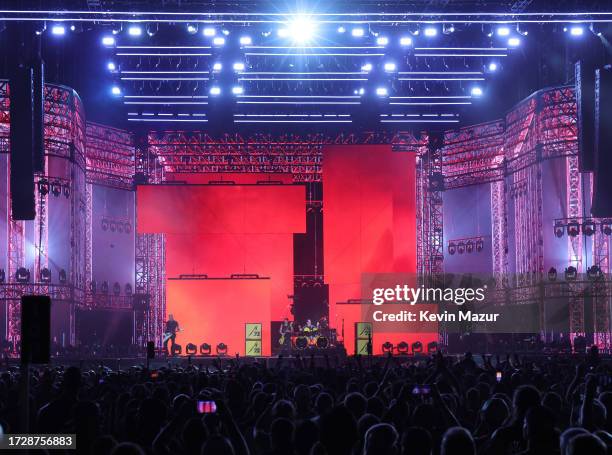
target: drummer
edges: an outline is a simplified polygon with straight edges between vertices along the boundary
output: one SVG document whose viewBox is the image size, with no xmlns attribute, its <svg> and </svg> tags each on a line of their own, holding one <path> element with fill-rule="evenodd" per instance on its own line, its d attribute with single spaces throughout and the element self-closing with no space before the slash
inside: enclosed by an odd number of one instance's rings
<svg viewBox="0 0 612 455">
<path fill-rule="evenodd" d="M 312 324 L 312 322 L 309 318 L 306 322 L 305 326 L 303 328 L 304 335 L 308 337 L 308 338 L 312 340 L 316 336 L 317 328 L 316 326 Z"/>
</svg>

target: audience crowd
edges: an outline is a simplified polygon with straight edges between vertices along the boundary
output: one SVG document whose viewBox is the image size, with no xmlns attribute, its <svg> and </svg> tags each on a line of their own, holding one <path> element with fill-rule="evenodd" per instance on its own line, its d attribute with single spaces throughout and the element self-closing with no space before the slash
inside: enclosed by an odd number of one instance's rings
<svg viewBox="0 0 612 455">
<path fill-rule="evenodd" d="M 72 366 L 39 368 L 31 370 L 29 433 L 76 433 L 77 453 L 96 455 L 190 455 L 425 455 L 520 454 L 601 455 L 612 452 L 612 386 L 610 365 L 593 348 L 586 356 L 560 355 L 550 357 L 488 356 L 444 356 L 440 353 L 420 360 L 395 357 L 295 357 L 260 361 L 238 358 L 219 358 L 205 367 L 184 361 L 153 370 L 141 366 L 112 370 L 102 364 L 90 370 Z M 7 367 L 0 375 L 0 423 L 4 433 L 21 432 L 20 417 L 25 403 L 20 402 L 20 369 Z"/>
</svg>

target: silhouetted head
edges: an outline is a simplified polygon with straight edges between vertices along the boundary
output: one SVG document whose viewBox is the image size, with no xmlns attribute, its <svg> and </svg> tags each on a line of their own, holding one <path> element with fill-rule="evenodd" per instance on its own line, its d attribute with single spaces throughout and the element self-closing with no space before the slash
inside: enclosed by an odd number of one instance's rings
<svg viewBox="0 0 612 455">
<path fill-rule="evenodd" d="M 567 452 L 567 455 L 606 455 L 607 451 L 606 446 L 601 439 L 594 435 L 589 433 L 585 433 L 577 435 L 570 440 Z"/>
<path fill-rule="evenodd" d="M 369 428 L 365 436 L 363 455 L 373 455 L 384 454 L 393 455 L 398 453 L 398 433 L 392 425 L 385 423 L 379 423 Z"/>
<path fill-rule="evenodd" d="M 430 433 L 425 428 L 413 426 L 407 428 L 402 435 L 401 450 L 402 455 L 430 455 L 432 450 L 432 439 Z"/>
<path fill-rule="evenodd" d="M 452 427 L 447 430 L 444 435 L 442 441 L 440 455 L 476 455 L 476 450 L 475 443 L 469 431 L 461 427 Z"/>
</svg>

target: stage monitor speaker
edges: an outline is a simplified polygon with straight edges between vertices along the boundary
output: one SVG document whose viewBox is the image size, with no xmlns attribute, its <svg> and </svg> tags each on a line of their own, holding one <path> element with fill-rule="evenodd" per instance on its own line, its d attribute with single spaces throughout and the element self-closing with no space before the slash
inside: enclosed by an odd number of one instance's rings
<svg viewBox="0 0 612 455">
<path fill-rule="evenodd" d="M 21 297 L 21 364 L 38 363 L 48 363 L 50 356 L 50 331 L 51 301 L 49 296 L 31 295 Z"/>
<path fill-rule="evenodd" d="M 608 67 L 596 70 L 595 87 L 595 160 L 593 194 L 591 212 L 594 217 L 612 217 L 612 179 L 609 174 L 612 167 L 612 68 Z"/>
<path fill-rule="evenodd" d="M 14 71 L 10 80 L 10 190 L 12 219 L 17 220 L 34 220 L 35 214 L 34 176 L 33 159 L 34 129 L 33 114 L 34 90 L 33 92 L 34 81 L 32 68 L 21 64 Z"/>
<path fill-rule="evenodd" d="M 581 172 L 590 172 L 594 170 L 595 164 L 595 66 L 584 61 L 577 61 L 575 65 L 575 91 L 577 112 L 578 132 L 578 146 L 579 168 Z"/>
</svg>

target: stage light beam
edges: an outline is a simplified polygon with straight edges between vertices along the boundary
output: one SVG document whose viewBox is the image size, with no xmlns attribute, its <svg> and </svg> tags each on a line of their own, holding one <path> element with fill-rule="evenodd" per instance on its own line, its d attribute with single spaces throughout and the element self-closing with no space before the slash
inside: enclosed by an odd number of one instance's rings
<svg viewBox="0 0 612 455">
<path fill-rule="evenodd" d="M 430 37 L 434 37 L 437 35 L 438 31 L 435 27 L 426 27 L 424 31 L 425 36 Z"/>
<path fill-rule="evenodd" d="M 397 67 L 395 63 L 391 62 L 388 62 L 384 64 L 384 70 L 387 72 L 392 72 L 396 71 Z"/>
<path fill-rule="evenodd" d="M 388 95 L 388 89 L 385 87 L 379 87 L 377 88 L 376 89 L 376 95 L 378 95 L 380 97 L 384 97 Z"/>
<path fill-rule="evenodd" d="M 120 96 L 121 94 L 121 89 L 120 87 L 115 85 L 111 89 L 111 93 L 115 96 Z"/>
<path fill-rule="evenodd" d="M 359 27 L 355 28 L 354 27 L 351 31 L 351 35 L 354 37 L 363 37 L 365 33 L 364 29 Z"/>
<path fill-rule="evenodd" d="M 488 68 L 490 72 L 494 72 L 497 71 L 498 68 L 497 63 L 493 62 L 491 62 L 490 64 L 489 62 Z"/>
<path fill-rule="evenodd" d="M 510 33 L 510 28 L 506 26 L 502 26 L 498 28 L 497 29 L 497 35 L 500 36 L 508 36 Z"/>
<path fill-rule="evenodd" d="M 113 62 L 108 62 L 107 65 L 107 69 L 112 72 L 115 72 L 117 68 L 115 63 Z"/>
<path fill-rule="evenodd" d="M 142 35 L 142 27 L 138 25 L 131 25 L 128 29 L 128 33 L 130 36 L 137 37 Z"/>
<path fill-rule="evenodd" d="M 105 46 L 114 46 L 116 43 L 116 41 L 114 37 L 112 36 L 104 36 L 102 39 L 102 44 Z"/>
<path fill-rule="evenodd" d="M 213 40 L 213 44 L 217 46 L 223 46 L 225 43 L 225 38 L 223 37 L 215 37 Z"/>
<path fill-rule="evenodd" d="M 51 27 L 51 33 L 56 36 L 61 36 L 65 35 L 66 31 L 65 26 L 60 24 L 56 24 Z"/>
<path fill-rule="evenodd" d="M 298 43 L 305 43 L 311 40 L 314 36 L 316 28 L 316 23 L 308 17 L 303 15 L 299 15 L 289 22 L 287 30 L 288 34 L 292 39 L 294 41 Z"/>
<path fill-rule="evenodd" d="M 385 46 L 387 45 L 389 41 L 387 37 L 378 37 L 376 41 L 378 46 Z"/>
<path fill-rule="evenodd" d="M 584 28 L 579 26 L 572 26 L 570 29 L 570 34 L 575 37 L 582 36 L 584 33 Z"/>
<path fill-rule="evenodd" d="M 222 63 L 218 62 L 217 62 L 213 64 L 213 71 L 217 71 L 215 72 L 221 71 L 222 67 Z"/>
<path fill-rule="evenodd" d="M 361 71 L 368 72 L 370 72 L 373 68 L 372 64 L 371 63 L 367 63 L 361 66 Z"/>
<path fill-rule="evenodd" d="M 483 92 L 482 88 L 478 87 L 473 87 L 470 92 L 473 97 L 478 97 L 482 96 Z"/>
<path fill-rule="evenodd" d="M 413 41 L 411 37 L 401 37 L 400 40 L 400 45 L 403 46 L 411 46 L 413 43 Z"/>
<path fill-rule="evenodd" d="M 214 96 L 217 96 L 221 94 L 221 88 L 217 86 L 212 86 L 210 90 L 210 94 Z"/>
<path fill-rule="evenodd" d="M 239 41 L 241 45 L 245 46 L 246 45 L 251 45 L 252 43 L 252 38 L 249 36 L 242 36 Z"/>
<path fill-rule="evenodd" d="M 245 68 L 245 64 L 242 62 L 237 62 L 233 64 L 233 70 L 237 72 L 244 71 Z"/>
<path fill-rule="evenodd" d="M 207 37 L 212 37 L 216 35 L 216 31 L 214 28 L 210 27 L 206 27 L 203 31 L 203 35 Z"/>
<path fill-rule="evenodd" d="M 508 45 L 511 47 L 518 47 L 520 44 L 520 39 L 516 37 L 513 37 L 508 39 Z"/>
<path fill-rule="evenodd" d="M 239 86 L 234 86 L 232 89 L 232 93 L 235 95 L 241 95 L 245 92 L 244 91 L 243 87 Z"/>
</svg>

